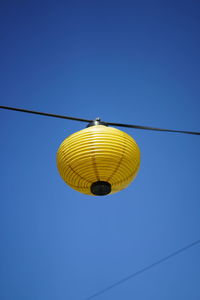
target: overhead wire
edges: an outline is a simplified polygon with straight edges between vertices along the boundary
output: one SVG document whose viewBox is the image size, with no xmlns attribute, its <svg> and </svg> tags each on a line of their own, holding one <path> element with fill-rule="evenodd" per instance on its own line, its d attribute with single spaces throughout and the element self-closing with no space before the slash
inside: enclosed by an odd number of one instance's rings
<svg viewBox="0 0 200 300">
<path fill-rule="evenodd" d="M 58 118 L 70 120 L 85 122 L 92 122 L 92 120 L 85 119 L 72 117 L 66 116 L 55 114 L 47 113 L 38 111 L 30 110 L 19 108 L 12 107 L 6 106 L 0 106 L 1 109 L 3 109 L 15 111 L 27 113 L 31 114 L 35 114 L 44 116 Z"/>
<path fill-rule="evenodd" d="M 108 122 L 107 124 L 112 126 L 116 126 L 130 128 L 139 129 L 155 131 L 168 132 L 176 133 L 180 133 L 196 135 L 200 135 L 200 132 L 187 131 L 181 130 L 165 129 L 152 127 L 148 126 L 132 125 L 128 124 L 114 123 Z"/>
<path fill-rule="evenodd" d="M 136 125 L 119 123 L 108 122 L 104 122 L 104 124 L 112 126 L 121 127 L 131 128 L 144 130 L 157 131 L 163 132 L 178 133 L 188 134 L 195 135 L 200 135 L 200 132 L 190 131 L 180 130 L 166 129 L 153 127 L 147 126 Z M 79 118 L 66 116 L 62 115 L 47 113 L 38 111 L 30 110 L 19 108 L 12 107 L 6 106 L 0 106 L 1 109 L 3 109 L 21 112 L 33 114 L 40 115 L 44 116 L 57 118 L 84 122 L 90 123 L 94 120 Z"/>
<path fill-rule="evenodd" d="M 95 293 L 88 297 L 83 300 L 90 300 L 95 298 L 101 295 L 106 293 L 112 289 L 136 277 L 165 262 L 175 256 L 177 256 L 187 250 L 198 245 L 200 242 L 200 240 L 197 240 L 177 250 L 166 256 L 147 266 L 131 274 L 104 288 Z"/>
</svg>

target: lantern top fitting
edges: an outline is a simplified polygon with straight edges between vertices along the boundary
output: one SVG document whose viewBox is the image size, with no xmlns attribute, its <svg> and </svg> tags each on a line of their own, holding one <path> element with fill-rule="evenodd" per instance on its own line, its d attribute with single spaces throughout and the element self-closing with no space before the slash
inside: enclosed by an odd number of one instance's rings
<svg viewBox="0 0 200 300">
<path fill-rule="evenodd" d="M 98 116 L 97 118 L 88 124 L 86 128 L 93 126 L 100 125 L 108 126 L 107 123 L 106 123 L 102 121 L 101 120 Z"/>
</svg>

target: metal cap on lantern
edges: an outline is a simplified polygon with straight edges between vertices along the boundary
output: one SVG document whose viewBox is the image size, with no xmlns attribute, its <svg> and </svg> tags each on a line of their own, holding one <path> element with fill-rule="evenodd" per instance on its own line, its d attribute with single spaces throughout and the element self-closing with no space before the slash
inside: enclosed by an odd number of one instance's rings
<svg viewBox="0 0 200 300">
<path fill-rule="evenodd" d="M 134 139 L 131 136 L 124 132 L 115 128 L 109 127 L 98 118 L 89 124 L 88 127 L 73 134 L 66 138 L 61 144 L 57 152 L 57 164 L 58 170 L 61 176 L 66 183 L 75 190 L 88 195 L 102 196 L 115 193 L 127 187 L 135 177 L 138 171 L 140 163 L 140 151 L 138 146 Z"/>
</svg>

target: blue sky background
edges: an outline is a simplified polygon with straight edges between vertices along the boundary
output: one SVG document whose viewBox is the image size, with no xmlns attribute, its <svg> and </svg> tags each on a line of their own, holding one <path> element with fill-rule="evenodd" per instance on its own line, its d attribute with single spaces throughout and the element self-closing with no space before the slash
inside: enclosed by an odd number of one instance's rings
<svg viewBox="0 0 200 300">
<path fill-rule="evenodd" d="M 142 131 L 127 129 L 140 146 L 142 158 L 140 171 L 135 181 L 124 191 L 107 197 L 94 197 L 83 195 L 69 188 L 58 175 L 55 159 L 57 149 L 64 138 L 85 127 L 84 123 L 56 119 L 2 110 L 0 114 L 1 120 L 1 154 L 0 159 L 1 189 L 0 212 L 0 300 L 26 300 L 80 300 L 184 246 L 200 238 L 199 204 L 200 194 L 199 182 L 200 166 L 199 154 L 200 140 L 198 136 Z M 105 121 L 145 125 L 175 129 L 199 131 L 200 87 L 200 1 L 126 1 L 76 1 L 7 1 L 0 2 L 1 52 L 0 59 L 1 105 L 5 105 L 91 119 L 100 117 Z M 200 247 L 196 246 L 178 256 L 96 298 L 100 300 L 144 300 L 148 299 L 161 300 L 200 300 Z"/>
</svg>

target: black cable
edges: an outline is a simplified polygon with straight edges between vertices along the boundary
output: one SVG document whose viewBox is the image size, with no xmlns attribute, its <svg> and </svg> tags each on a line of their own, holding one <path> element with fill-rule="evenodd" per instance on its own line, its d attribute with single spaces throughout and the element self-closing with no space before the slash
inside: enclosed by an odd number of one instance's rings
<svg viewBox="0 0 200 300">
<path fill-rule="evenodd" d="M 134 278 L 143 273 L 149 270 L 166 261 L 173 257 L 178 255 L 187 250 L 199 244 L 200 242 L 200 240 L 197 240 L 190 244 L 176 251 L 175 251 L 161 259 L 133 273 L 128 276 L 127 276 L 113 284 L 105 288 L 86 298 L 83 300 L 90 300 L 105 293 L 119 285 L 120 285 L 129 280 Z"/>
<path fill-rule="evenodd" d="M 113 126 L 130 128 L 147 130 L 156 131 L 166 132 L 179 133 L 189 134 L 196 135 L 200 135 L 200 132 L 187 131 L 179 130 L 164 129 L 145 126 L 135 125 L 118 123 L 108 122 L 103 123 L 109 125 Z M 94 120 L 91 120 L 79 118 L 65 116 L 54 114 L 47 113 L 29 110 L 18 108 L 11 107 L 5 106 L 0 106 L 1 109 L 4 109 L 16 111 L 33 114 L 41 115 L 45 116 L 58 118 L 71 120 L 85 122 L 90 123 Z"/>
<path fill-rule="evenodd" d="M 30 110 L 18 108 L 4 106 L 0 106 L 1 109 L 4 109 L 16 111 L 27 113 L 40 115 L 45 116 L 58 118 L 71 120 L 78 121 L 86 122 L 88 123 L 93 121 L 91 120 L 86 119 L 71 117 L 65 116 L 54 114 L 47 113 L 41 112 Z"/>
<path fill-rule="evenodd" d="M 157 131 L 166 132 L 181 133 L 197 135 L 200 135 L 200 132 L 186 131 L 179 130 L 165 129 L 151 127 L 147 126 L 133 125 L 126 124 L 114 123 L 109 123 L 111 122 L 107 123 L 108 125 L 115 126 L 131 128 L 147 130 Z"/>
</svg>

